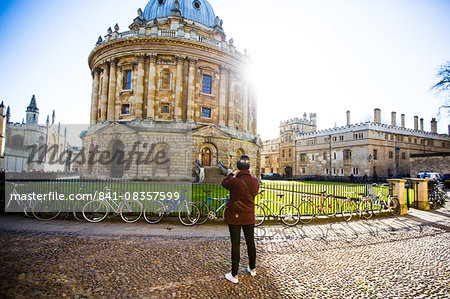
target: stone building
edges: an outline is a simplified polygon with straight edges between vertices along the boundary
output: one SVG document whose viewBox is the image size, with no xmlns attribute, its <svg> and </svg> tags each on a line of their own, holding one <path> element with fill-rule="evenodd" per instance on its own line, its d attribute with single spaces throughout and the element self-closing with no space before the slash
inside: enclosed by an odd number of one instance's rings
<svg viewBox="0 0 450 299">
<path fill-rule="evenodd" d="M 447 151 L 438 153 L 416 154 L 412 154 L 410 160 L 411 158 L 411 170 L 410 172 L 412 177 L 416 177 L 419 173 L 424 171 L 429 172 L 436 172 L 441 175 L 446 174 L 450 174 L 450 151 L 448 148 Z"/>
<path fill-rule="evenodd" d="M 292 176 L 295 165 L 295 144 L 296 136 L 300 134 L 317 131 L 317 116 L 315 113 L 311 113 L 308 120 L 306 112 L 304 113 L 303 118 L 296 118 L 281 122 L 280 125 L 279 156 L 279 164 L 278 168 L 280 172 L 288 177 Z"/>
<path fill-rule="evenodd" d="M 350 124 L 350 112 L 347 112 L 347 126 L 307 133 L 297 135 L 294 174 L 298 176 L 312 175 L 331 176 L 363 176 L 394 177 L 411 175 L 412 163 L 410 156 L 415 154 L 448 152 L 450 145 L 449 134 L 437 134 L 437 124 L 434 117 L 431 122 L 431 132 L 424 131 L 423 119 L 419 120 L 417 116 L 414 117 L 414 129 L 405 128 L 405 115 L 401 115 L 400 125 L 398 125 L 395 111 L 391 115 L 391 124 L 381 124 L 381 109 L 374 109 L 374 121 L 357 124 Z"/>
<path fill-rule="evenodd" d="M 136 150 L 151 156 L 150 163 L 140 163 L 137 159 L 127 167 L 121 159 L 110 159 L 109 163 L 94 161 L 81 166 L 82 178 L 105 178 L 191 180 L 194 166 L 216 167 L 223 165 L 234 167 L 239 156 L 243 154 L 249 155 L 253 162 L 252 169 L 258 176 L 261 144 L 257 135 L 256 98 L 244 75 L 248 57 L 236 50 L 232 39 L 227 40 L 223 27 L 223 21 L 216 15 L 207 0 L 150 0 L 143 11 L 139 8 L 138 15 L 129 27 L 130 31 L 120 32 L 117 24 L 104 38 L 100 37 L 95 48 L 89 56 L 89 64 L 93 77 L 91 111 L 91 124 L 83 139 L 83 148 L 93 151 L 109 152 L 111 157 L 124 156 Z M 166 157 L 164 166 L 155 162 L 158 155 Z"/>
<path fill-rule="evenodd" d="M 14 123 L 10 122 L 11 113 L 8 106 L 6 116 L 5 133 L 6 139 L 5 144 L 4 157 L 2 167 L 9 172 L 18 172 L 25 171 L 29 172 L 36 171 L 42 171 L 51 172 L 68 170 L 65 158 L 70 146 L 67 140 L 67 131 L 59 124 L 55 124 L 55 111 L 53 111 L 52 119 L 51 123 L 48 115 L 45 125 L 38 125 L 39 111 L 34 94 L 26 111 L 26 121 L 19 123 Z"/>
<path fill-rule="evenodd" d="M 280 173 L 279 163 L 280 157 L 280 145 L 279 138 L 268 140 L 263 142 L 263 147 L 261 155 L 261 173 L 266 175 L 270 173 Z"/>
</svg>

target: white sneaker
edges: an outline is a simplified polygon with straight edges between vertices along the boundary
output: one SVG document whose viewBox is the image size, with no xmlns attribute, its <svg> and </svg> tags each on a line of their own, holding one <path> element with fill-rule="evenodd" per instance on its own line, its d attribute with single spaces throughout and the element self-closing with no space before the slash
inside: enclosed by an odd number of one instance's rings
<svg viewBox="0 0 450 299">
<path fill-rule="evenodd" d="M 237 276 L 233 276 L 231 272 L 230 272 L 226 274 L 225 273 L 225 278 L 230 281 L 236 284 L 237 282 L 238 284 L 238 280 Z"/>
<path fill-rule="evenodd" d="M 248 265 L 247 270 L 251 276 L 256 276 L 256 269 L 251 270 L 249 266 Z"/>
</svg>

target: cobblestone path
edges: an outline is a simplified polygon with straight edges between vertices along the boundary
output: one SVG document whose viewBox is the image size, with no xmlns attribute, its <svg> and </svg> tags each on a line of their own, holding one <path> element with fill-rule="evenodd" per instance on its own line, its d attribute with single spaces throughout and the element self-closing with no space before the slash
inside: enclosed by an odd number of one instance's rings
<svg viewBox="0 0 450 299">
<path fill-rule="evenodd" d="M 282 233 L 265 237 L 262 229 L 258 232 L 257 246 L 258 256 L 256 277 L 252 277 L 244 272 L 247 262 L 245 245 L 242 241 L 240 284 L 234 285 L 224 279 L 223 275 L 230 270 L 230 247 L 228 238 L 223 237 L 209 238 L 173 238 L 126 235 L 90 236 L 64 232 L 34 232 L 30 230 L 0 230 L 0 298 L 73 298 L 232 298 L 450 298 L 450 228 L 449 221 L 437 223 L 424 222 L 419 225 L 383 230 L 374 229 L 372 233 L 360 234 L 350 226 L 347 231 L 338 226 L 330 233 L 302 235 L 303 227 L 296 228 L 297 234 Z"/>
</svg>

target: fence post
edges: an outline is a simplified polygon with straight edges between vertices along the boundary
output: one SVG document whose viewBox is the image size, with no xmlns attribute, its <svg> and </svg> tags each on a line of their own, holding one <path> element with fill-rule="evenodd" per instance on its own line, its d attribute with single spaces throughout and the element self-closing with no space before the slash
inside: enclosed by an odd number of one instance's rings
<svg viewBox="0 0 450 299">
<path fill-rule="evenodd" d="M 408 209 L 405 198 L 405 184 L 408 180 L 400 179 L 389 179 L 387 180 L 392 186 L 393 184 L 393 196 L 395 196 L 398 198 L 400 205 L 400 215 L 404 215 L 407 214 Z"/>
<path fill-rule="evenodd" d="M 418 204 L 418 209 L 423 210 L 430 210 L 430 205 L 428 201 L 428 184 L 429 180 L 427 179 L 411 179 L 416 185 L 417 183 L 417 189 L 415 188 L 416 191 L 414 195 L 415 196 L 415 200 Z"/>
</svg>

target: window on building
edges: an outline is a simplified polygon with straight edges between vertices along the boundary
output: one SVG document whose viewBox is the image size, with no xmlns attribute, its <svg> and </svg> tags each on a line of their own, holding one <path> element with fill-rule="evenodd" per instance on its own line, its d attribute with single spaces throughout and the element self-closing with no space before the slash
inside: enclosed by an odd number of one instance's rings
<svg viewBox="0 0 450 299">
<path fill-rule="evenodd" d="M 405 160 L 406 158 L 406 154 L 404 151 L 402 154 L 402 160 Z"/>
<path fill-rule="evenodd" d="M 311 156 L 311 160 L 314 161 L 315 161 L 315 155 L 313 153 Z"/>
<path fill-rule="evenodd" d="M 166 114 L 170 112 L 169 105 L 170 104 L 162 104 L 161 109 L 161 113 L 162 113 Z"/>
<path fill-rule="evenodd" d="M 128 70 L 124 72 L 123 81 L 123 89 L 125 90 L 129 90 L 131 89 L 132 77 L 132 71 L 130 70 Z"/>
<path fill-rule="evenodd" d="M 355 175 L 359 175 L 359 168 L 353 168 L 353 174 Z"/>
<path fill-rule="evenodd" d="M 202 117 L 205 118 L 211 118 L 211 108 L 202 107 Z"/>
<path fill-rule="evenodd" d="M 344 140 L 344 136 L 339 136 L 339 140 L 342 141 Z"/>
<path fill-rule="evenodd" d="M 344 175 L 344 169 L 341 169 L 340 172 L 341 175 Z"/>
<path fill-rule="evenodd" d="M 205 94 L 211 94 L 212 88 L 212 77 L 209 75 L 203 75 L 203 85 L 202 92 Z"/>
<path fill-rule="evenodd" d="M 335 152 L 333 153 L 334 159 L 335 161 L 337 158 L 337 153 Z"/>
<path fill-rule="evenodd" d="M 329 169 L 325 169 L 327 170 L 325 171 L 327 176 L 329 173 Z"/>
<path fill-rule="evenodd" d="M 121 110 L 121 114 L 124 115 L 129 115 L 130 113 L 130 104 L 122 104 Z"/>
<path fill-rule="evenodd" d="M 393 152 L 391 151 L 389 151 L 389 159 L 393 159 Z"/>
<path fill-rule="evenodd" d="M 337 141 L 337 137 L 335 137 L 337 136 L 333 137 L 333 141 L 336 142 Z"/>
<path fill-rule="evenodd" d="M 379 150 L 375 149 L 373 151 L 373 159 L 376 160 L 378 159 L 378 151 Z"/>
<path fill-rule="evenodd" d="M 386 134 L 385 137 L 386 140 L 390 139 L 389 138 L 389 134 Z"/>
<path fill-rule="evenodd" d="M 292 157 L 292 149 L 289 149 L 289 157 Z"/>
<path fill-rule="evenodd" d="M 352 155 L 350 154 L 352 154 L 350 150 L 344 150 L 343 155 L 344 153 L 344 160 L 348 160 L 352 159 Z"/>
<path fill-rule="evenodd" d="M 270 156 L 266 156 L 265 159 L 265 165 L 268 165 L 266 166 L 270 165 Z"/>
<path fill-rule="evenodd" d="M 306 162 L 306 154 L 302 153 L 301 155 L 300 153 L 300 162 Z"/>
<path fill-rule="evenodd" d="M 323 153 L 323 160 L 326 160 L 327 158 L 327 153 Z"/>
<path fill-rule="evenodd" d="M 333 174 L 336 175 L 336 169 L 333 169 Z"/>
<path fill-rule="evenodd" d="M 306 174 L 306 168 L 303 167 L 302 170 L 302 174 Z"/>
<path fill-rule="evenodd" d="M 171 72 L 168 70 L 164 70 L 161 74 L 161 89 L 168 90 L 172 89 L 171 88 Z"/>
<path fill-rule="evenodd" d="M 283 148 L 282 153 L 282 158 L 285 158 L 285 150 Z"/>
</svg>

